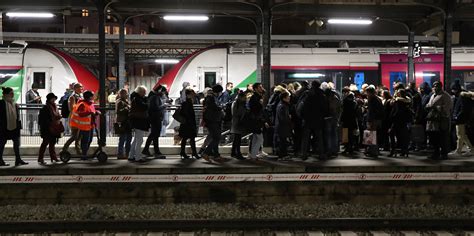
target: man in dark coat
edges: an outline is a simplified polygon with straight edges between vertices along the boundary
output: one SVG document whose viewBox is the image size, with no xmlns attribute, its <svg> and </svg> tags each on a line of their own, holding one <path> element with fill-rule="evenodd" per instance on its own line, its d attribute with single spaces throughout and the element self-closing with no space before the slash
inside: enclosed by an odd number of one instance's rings
<svg viewBox="0 0 474 236">
<path fill-rule="evenodd" d="M 280 95 L 280 101 L 276 109 L 275 124 L 275 129 L 274 136 L 277 136 L 273 139 L 278 143 L 278 158 L 286 158 L 288 154 L 287 151 L 288 144 L 288 140 L 292 135 L 292 126 L 290 114 L 289 112 L 290 108 L 290 94 L 287 92 L 282 92 Z"/>
<path fill-rule="evenodd" d="M 222 94 L 223 89 L 221 85 L 216 85 L 212 88 L 213 96 L 207 96 L 204 101 L 204 122 L 209 132 L 210 138 L 211 136 L 211 141 L 205 150 L 202 156 L 206 161 L 210 161 L 210 156 L 219 161 L 221 157 L 218 148 L 221 136 L 221 129 L 223 114 L 222 108 L 218 104 L 218 97 Z"/>
<path fill-rule="evenodd" d="M 145 144 L 142 154 L 148 156 L 152 156 L 149 151 L 149 147 L 152 141 L 153 142 L 154 148 L 155 154 L 154 152 L 155 157 L 161 159 L 165 159 L 165 156 L 160 152 L 159 145 L 159 138 L 161 131 L 162 126 L 162 122 L 164 118 L 164 114 L 168 105 L 165 103 L 163 103 L 161 98 L 164 86 L 160 85 L 155 88 L 155 90 L 150 92 L 148 98 L 149 105 L 148 108 L 148 112 L 150 120 L 151 130 Z"/>
<path fill-rule="evenodd" d="M 328 112 L 328 103 L 326 98 L 323 92 L 320 88 L 321 83 L 317 80 L 313 80 L 311 84 L 311 89 L 301 96 L 304 96 L 298 105 L 297 112 L 302 119 L 302 123 L 303 129 L 302 137 L 301 156 L 303 160 L 307 159 L 310 139 L 313 147 L 317 149 L 320 159 L 326 159 L 326 154 L 324 146 L 323 133 L 323 128 L 324 118 Z M 316 144 L 311 139 L 311 135 L 318 140 Z"/>
<path fill-rule="evenodd" d="M 365 154 L 368 156 L 377 158 L 379 153 L 379 146 L 381 146 L 380 140 L 383 140 L 382 135 L 382 120 L 385 118 L 384 109 L 381 99 L 376 95 L 375 87 L 372 85 L 367 87 L 366 91 L 367 95 L 367 129 L 371 131 L 376 131 L 377 139 L 377 145 L 369 145 Z"/>
</svg>

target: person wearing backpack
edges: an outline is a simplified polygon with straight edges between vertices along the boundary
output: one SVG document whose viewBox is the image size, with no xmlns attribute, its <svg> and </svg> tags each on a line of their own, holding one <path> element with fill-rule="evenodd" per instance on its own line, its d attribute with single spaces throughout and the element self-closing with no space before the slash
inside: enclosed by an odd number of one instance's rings
<svg viewBox="0 0 474 236">
<path fill-rule="evenodd" d="M 69 122 L 70 122 L 71 115 L 70 110 L 71 112 L 78 101 L 83 99 L 82 92 L 83 94 L 83 85 L 79 83 L 76 83 L 73 88 L 74 88 L 74 92 L 68 99 L 68 106 L 63 106 L 62 109 L 67 107 L 67 108 L 69 112 L 68 116 L 69 118 Z M 80 146 L 80 141 L 81 139 L 80 134 L 80 130 L 74 127 L 72 127 L 70 123 L 69 124 L 71 130 L 71 134 L 70 137 L 65 143 L 63 147 L 62 151 L 67 151 L 69 147 L 72 142 L 75 142 L 75 148 L 77 155 L 81 155 L 82 152 Z"/>
<path fill-rule="evenodd" d="M 64 130 L 64 135 L 68 135 L 70 134 L 69 119 L 70 112 L 68 102 L 69 97 L 74 93 L 74 84 L 76 83 L 71 83 L 64 93 L 64 95 L 60 98 L 59 102 L 61 115 L 63 119 L 62 120 L 65 131 Z"/>
</svg>

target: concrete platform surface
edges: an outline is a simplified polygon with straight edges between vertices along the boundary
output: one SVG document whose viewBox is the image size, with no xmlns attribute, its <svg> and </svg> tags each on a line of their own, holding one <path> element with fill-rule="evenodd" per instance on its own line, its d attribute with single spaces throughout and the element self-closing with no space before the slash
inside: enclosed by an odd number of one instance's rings
<svg viewBox="0 0 474 236">
<path fill-rule="evenodd" d="M 73 159 L 67 164 L 61 162 L 52 164 L 45 156 L 46 165 L 38 165 L 36 156 L 26 156 L 22 158 L 30 164 L 16 167 L 12 156 L 5 156 L 5 160 L 10 166 L 0 168 L 0 176 L 15 175 L 97 175 L 120 174 L 227 174 L 238 173 L 242 174 L 263 173 L 365 173 L 402 172 L 474 172 L 474 156 L 454 156 L 442 161 L 427 159 L 427 153 L 411 154 L 409 158 L 388 158 L 384 151 L 378 159 L 365 157 L 361 154 L 350 156 L 339 155 L 338 157 L 322 161 L 312 157 L 304 161 L 299 158 L 293 158 L 292 160 L 282 161 L 272 156 L 255 161 L 249 160 L 237 160 L 224 154 L 225 160 L 220 162 L 214 161 L 210 163 L 202 159 L 198 160 L 193 159 L 183 160 L 178 156 L 171 155 L 164 159 L 151 159 L 147 162 L 143 163 L 130 162 L 126 160 L 118 160 L 113 156 L 105 163 L 101 164 L 94 160 L 82 161 L 78 159 Z"/>
</svg>

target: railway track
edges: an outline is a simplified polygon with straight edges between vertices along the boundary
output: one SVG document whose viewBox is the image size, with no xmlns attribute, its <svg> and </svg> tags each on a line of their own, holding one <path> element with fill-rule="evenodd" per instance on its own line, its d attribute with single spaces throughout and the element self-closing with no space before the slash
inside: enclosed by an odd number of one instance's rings
<svg viewBox="0 0 474 236">
<path fill-rule="evenodd" d="M 306 219 L 226 220 L 158 220 L 136 221 L 132 220 L 116 221 L 112 220 L 66 221 L 35 221 L 13 222 L 0 222 L 0 234 L 11 233 L 33 234 L 42 233 L 80 234 L 84 232 L 94 232 L 94 235 L 118 235 L 116 232 L 125 233 L 120 235 L 127 235 L 127 231 L 132 235 L 192 236 L 248 235 L 263 236 L 292 236 L 367 235 L 392 235 L 396 236 L 411 235 L 474 235 L 474 219 L 385 219 L 363 218 L 352 218 L 348 219 L 324 219 L 310 220 Z"/>
</svg>

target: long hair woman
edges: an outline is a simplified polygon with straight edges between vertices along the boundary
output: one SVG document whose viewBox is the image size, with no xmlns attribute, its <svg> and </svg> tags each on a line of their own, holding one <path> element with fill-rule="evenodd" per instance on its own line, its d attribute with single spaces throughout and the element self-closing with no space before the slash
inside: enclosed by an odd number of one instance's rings
<svg viewBox="0 0 474 236">
<path fill-rule="evenodd" d="M 4 148 L 8 140 L 13 140 L 13 147 L 15 154 L 15 166 L 25 165 L 29 163 L 23 161 L 20 156 L 19 150 L 20 142 L 20 130 L 22 129 L 21 124 L 19 111 L 19 107 L 16 103 L 14 97 L 14 92 L 12 88 L 8 87 L 2 87 L 2 100 L 0 100 L 0 166 L 8 166 L 8 164 L 4 162 L 3 158 L 3 154 Z"/>
</svg>

